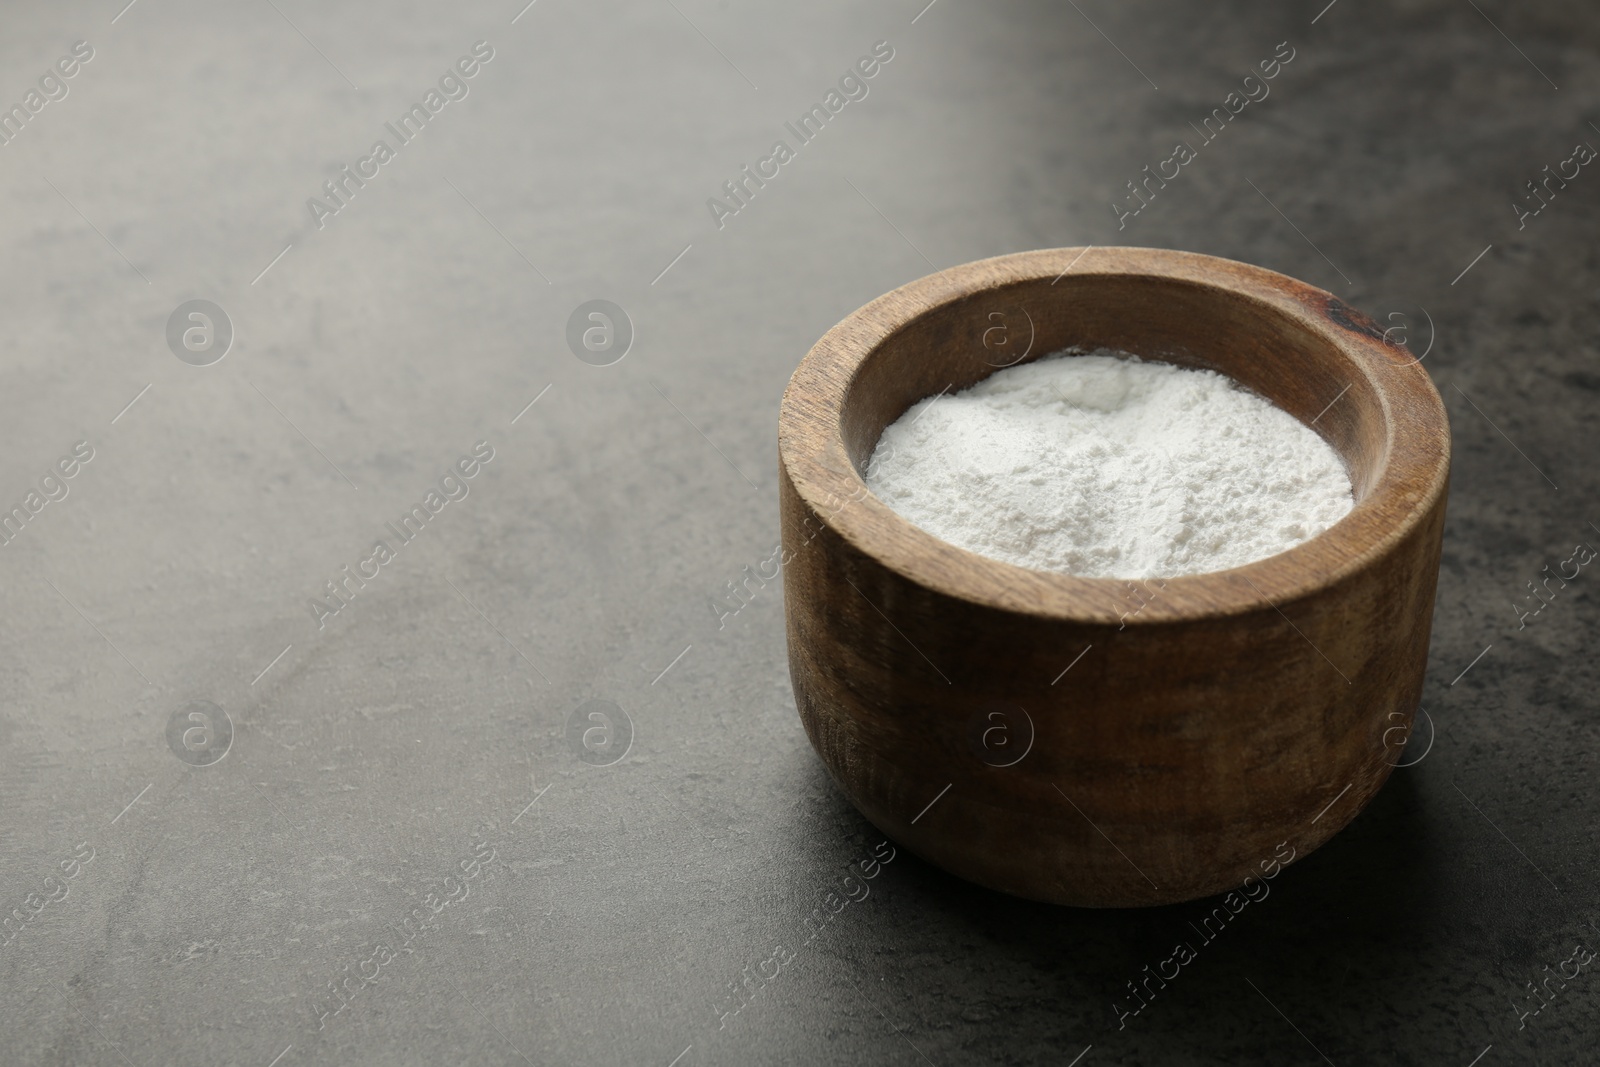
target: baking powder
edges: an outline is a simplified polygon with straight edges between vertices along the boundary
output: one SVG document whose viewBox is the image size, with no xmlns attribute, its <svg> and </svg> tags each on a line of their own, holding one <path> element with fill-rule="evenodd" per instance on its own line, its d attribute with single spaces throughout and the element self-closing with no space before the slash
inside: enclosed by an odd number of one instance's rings
<svg viewBox="0 0 1600 1067">
<path fill-rule="evenodd" d="M 868 485 L 891 508 L 931 534 L 968 550 L 1028 568 L 1092 577 L 1163 578 L 1228 569 L 1276 554 L 1327 530 L 1353 506 L 1350 478 L 1340 457 L 1311 427 L 1220 373 L 1150 361 L 1102 349 L 1086 355 L 1067 351 L 999 371 L 963 392 L 923 399 L 883 432 L 869 466 Z"/>
</svg>

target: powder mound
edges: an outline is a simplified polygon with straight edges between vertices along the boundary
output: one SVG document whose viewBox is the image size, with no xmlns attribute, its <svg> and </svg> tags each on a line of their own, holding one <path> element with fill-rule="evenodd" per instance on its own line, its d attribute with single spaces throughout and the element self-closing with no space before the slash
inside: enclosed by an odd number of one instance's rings
<svg viewBox="0 0 1600 1067">
<path fill-rule="evenodd" d="M 1228 569 L 1277 554 L 1328 529 L 1354 506 L 1350 479 L 1340 457 L 1313 429 L 1226 376 L 1102 349 L 1086 355 L 1069 350 L 1000 371 L 963 392 L 921 400 L 882 433 L 866 476 L 869 488 L 898 514 L 950 544 L 1024 567 L 1089 577 L 1164 578 Z"/>
</svg>

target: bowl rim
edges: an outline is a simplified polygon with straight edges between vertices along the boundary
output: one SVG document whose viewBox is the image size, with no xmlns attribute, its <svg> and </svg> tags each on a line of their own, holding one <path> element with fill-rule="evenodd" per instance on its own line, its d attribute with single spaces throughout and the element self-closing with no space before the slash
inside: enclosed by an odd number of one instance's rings
<svg viewBox="0 0 1600 1067">
<path fill-rule="evenodd" d="M 1446 491 L 1450 460 L 1449 423 L 1443 401 L 1421 362 L 1385 342 L 1377 323 L 1324 290 L 1262 267 L 1198 253 L 1170 249 L 1090 245 L 1012 253 L 966 263 L 916 279 L 865 304 L 830 329 L 801 360 L 785 390 L 778 415 L 781 472 L 810 511 L 856 551 L 926 589 L 980 606 L 1064 622 L 1142 627 L 1225 617 L 1278 607 L 1335 585 L 1381 558 L 1427 520 Z M 1070 275 L 1178 281 L 1228 293 L 1293 321 L 1337 350 L 1372 387 L 1383 418 L 1386 450 L 1382 468 L 1367 495 L 1331 528 L 1283 552 L 1238 567 L 1175 577 L 1142 579 L 1087 577 L 1026 568 L 958 547 L 913 524 L 873 494 L 851 458 L 843 436 L 842 417 L 852 386 L 867 357 L 895 334 L 941 306 L 1020 283 Z M 1161 583 L 1159 594 L 1131 616 L 1126 612 L 1126 587 L 1134 582 Z"/>
</svg>

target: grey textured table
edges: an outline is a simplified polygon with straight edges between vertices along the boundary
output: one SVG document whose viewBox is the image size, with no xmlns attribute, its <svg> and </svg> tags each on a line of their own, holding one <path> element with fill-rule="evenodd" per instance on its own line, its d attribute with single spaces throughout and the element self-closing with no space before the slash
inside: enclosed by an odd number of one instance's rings
<svg viewBox="0 0 1600 1067">
<path fill-rule="evenodd" d="M 1461 1064 L 1595 1062 L 1600 978 L 1573 947 L 1595 950 L 1596 574 L 1567 561 L 1595 529 L 1599 178 L 1573 146 L 1600 143 L 1600 20 L 1591 5 L 1490 2 L 934 3 L 717 5 L 696 1 L 318 5 L 305 0 L 73 0 L 3 13 L 0 160 L 3 340 L 0 785 L 0 1062 L 57 1064 L 554 1063 Z M 1307 280 L 1406 330 L 1453 416 L 1456 463 L 1424 707 L 1432 727 L 1366 814 L 1205 943 L 1190 933 L 1210 903 L 1125 913 L 1053 909 L 980 891 L 891 848 L 836 792 L 808 746 L 789 693 L 778 584 L 729 593 L 776 545 L 775 419 L 782 386 L 811 341 L 860 303 L 935 268 L 1027 247 L 1110 244 L 1174 246 L 1255 262 Z M 1130 988 L 1186 939 L 1199 951 L 1136 1015 Z M 1127 189 L 1182 141 L 1195 155 L 1145 203 Z M 1292 57 L 1269 83 L 1243 81 L 1281 45 Z M 871 78 L 840 79 L 883 41 Z M 1206 141 L 1201 121 L 1220 107 L 1227 126 Z M 829 909 L 850 870 L 855 901 Z M 593 299 L 625 310 L 590 320 Z"/>
</svg>

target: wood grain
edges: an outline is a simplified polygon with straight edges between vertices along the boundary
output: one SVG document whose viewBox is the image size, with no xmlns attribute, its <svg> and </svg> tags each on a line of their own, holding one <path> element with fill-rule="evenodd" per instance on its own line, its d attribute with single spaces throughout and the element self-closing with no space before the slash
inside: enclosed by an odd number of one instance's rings
<svg viewBox="0 0 1600 1067">
<path fill-rule="evenodd" d="M 792 684 L 808 736 L 842 791 L 883 832 L 949 872 L 1010 894 L 1065 904 L 1108 907 L 1172 903 L 1239 887 L 1286 840 L 1303 856 L 1349 822 L 1386 780 L 1419 699 L 1425 666 L 1447 493 L 1449 438 L 1445 410 L 1428 376 L 1405 348 L 1386 344 L 1375 323 L 1325 292 L 1262 268 L 1166 249 L 1098 248 L 1035 251 L 971 263 L 920 279 L 866 305 L 828 332 L 799 365 L 783 398 L 779 428 L 787 627 Z M 882 430 L 922 397 L 968 387 L 1003 365 L 1081 344 L 1222 371 L 1314 426 L 1347 461 L 1357 498 L 1352 512 L 1329 531 L 1285 553 L 1228 571 L 1136 584 L 1032 571 L 958 549 L 911 525 L 867 491 L 861 473 Z M 1020 751 L 1031 722 L 1031 748 L 1011 766 L 993 765 Z"/>
</svg>

